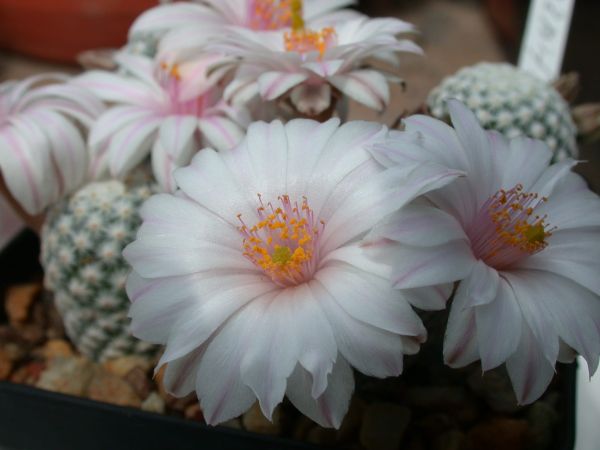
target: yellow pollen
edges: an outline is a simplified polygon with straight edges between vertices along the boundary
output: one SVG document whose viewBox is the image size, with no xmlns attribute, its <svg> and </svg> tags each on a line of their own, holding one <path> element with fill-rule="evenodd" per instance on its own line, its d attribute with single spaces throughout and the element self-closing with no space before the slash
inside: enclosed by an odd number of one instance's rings
<svg viewBox="0 0 600 450">
<path fill-rule="evenodd" d="M 293 30 L 284 34 L 284 43 L 286 51 L 291 52 L 296 52 L 303 54 L 314 51 L 318 52 L 321 57 L 322 57 L 330 45 L 336 38 L 335 28 L 327 27 L 319 31 L 315 31 L 306 29 Z"/>
<path fill-rule="evenodd" d="M 324 227 L 322 223 L 314 220 L 313 212 L 304 198 L 301 209 L 291 204 L 289 196 L 284 195 L 277 198 L 283 207 L 274 208 L 271 203 L 263 205 L 260 197 L 261 206 L 257 209 L 259 220 L 254 226 L 248 227 L 239 215 L 238 217 L 242 225 L 239 230 L 243 236 L 243 255 L 269 275 L 274 282 L 282 286 L 294 285 L 303 281 L 311 274 L 314 267 L 313 261 L 316 251 L 316 241 L 319 235 L 318 226 Z M 265 215 L 265 205 L 268 211 Z"/>
<path fill-rule="evenodd" d="M 292 253 L 289 247 L 285 246 L 276 246 L 274 253 L 273 251 L 272 259 L 273 263 L 280 265 L 284 265 L 288 263 L 292 258 Z"/>
<path fill-rule="evenodd" d="M 250 7 L 250 27 L 257 30 L 275 30 L 292 26 L 293 22 L 292 12 L 294 7 L 294 0 L 251 0 Z M 302 17 L 302 2 L 300 2 L 300 17 Z"/>
<path fill-rule="evenodd" d="M 170 76 L 179 81 L 181 80 L 181 75 L 179 67 L 179 65 L 177 64 L 170 65 L 164 62 L 161 62 L 160 65 L 161 69 L 167 73 Z"/>
<path fill-rule="evenodd" d="M 472 223 L 466 231 L 471 242 L 473 254 L 490 266 L 498 270 L 511 268 L 521 260 L 544 250 L 549 244 L 548 239 L 556 229 L 548 224 L 546 215 L 535 214 L 548 199 L 537 194 L 525 192 L 521 183 L 512 188 L 507 190 L 500 190 L 490 197 L 480 209 Z"/>
<path fill-rule="evenodd" d="M 292 29 L 296 32 L 304 30 L 305 26 L 303 15 L 303 0 L 291 0 L 290 10 L 291 16 L 292 25 Z"/>
</svg>

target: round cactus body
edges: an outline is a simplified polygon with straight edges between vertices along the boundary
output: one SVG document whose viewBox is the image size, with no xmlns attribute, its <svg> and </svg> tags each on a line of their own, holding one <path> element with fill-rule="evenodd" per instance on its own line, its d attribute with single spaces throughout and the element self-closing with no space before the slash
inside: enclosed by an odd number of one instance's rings
<svg viewBox="0 0 600 450">
<path fill-rule="evenodd" d="M 130 303 L 124 288 L 130 268 L 121 255 L 123 248 L 135 239 L 135 235 L 140 224 L 139 207 L 153 192 L 153 184 L 138 177 L 125 183 L 115 180 L 91 183 L 58 204 L 50 211 L 42 232 L 42 261 L 45 271 L 45 283 L 47 288 L 53 291 L 57 308 L 63 319 L 67 334 L 81 353 L 90 358 L 97 361 L 133 354 L 150 356 L 156 352 L 156 346 L 138 340 L 130 335 L 128 313 Z"/>
<path fill-rule="evenodd" d="M 578 152 L 576 140 L 577 130 L 572 118 L 570 109 L 567 103 L 553 87 L 507 63 L 481 63 L 460 70 L 455 74 L 443 80 L 441 84 L 432 90 L 427 101 L 430 111 L 435 117 L 446 120 L 448 116 L 446 100 L 450 98 L 458 99 L 473 111 L 484 128 L 496 130 L 511 138 L 523 135 L 546 142 L 554 154 L 555 162 L 568 157 L 577 158 Z"/>
</svg>

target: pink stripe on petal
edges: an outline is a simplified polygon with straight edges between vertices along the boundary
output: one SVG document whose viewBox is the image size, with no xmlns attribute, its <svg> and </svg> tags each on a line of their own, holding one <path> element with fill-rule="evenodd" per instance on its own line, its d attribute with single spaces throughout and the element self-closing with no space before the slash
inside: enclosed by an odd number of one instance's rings
<svg viewBox="0 0 600 450">
<path fill-rule="evenodd" d="M 8 148 L 19 162 L 33 196 L 34 206 L 34 210 L 30 210 L 24 205 L 26 211 L 32 213 L 39 212 L 43 208 L 40 193 L 38 189 L 34 173 L 32 168 L 28 160 L 25 156 L 25 151 L 14 136 L 12 128 L 8 126 L 5 126 L 1 136 L 9 143 Z M 20 197 L 18 193 L 13 193 L 17 199 Z M 4 174 L 5 178 L 13 174 Z"/>
</svg>

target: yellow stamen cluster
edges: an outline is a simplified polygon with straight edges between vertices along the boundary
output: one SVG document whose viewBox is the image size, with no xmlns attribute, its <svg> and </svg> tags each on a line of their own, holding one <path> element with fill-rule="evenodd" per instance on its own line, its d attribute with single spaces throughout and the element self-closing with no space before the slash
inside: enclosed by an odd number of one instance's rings
<svg viewBox="0 0 600 450">
<path fill-rule="evenodd" d="M 336 33 L 333 27 L 327 27 L 319 31 L 314 31 L 306 29 L 295 30 L 284 33 L 284 43 L 286 51 L 290 52 L 293 51 L 303 54 L 314 51 L 317 51 L 320 55 L 322 57 L 331 43 L 336 39 Z"/>
<path fill-rule="evenodd" d="M 181 79 L 181 73 L 178 64 L 174 64 L 170 65 L 165 62 L 161 62 L 160 65 L 161 69 L 168 75 L 178 81 L 182 80 Z"/>
<path fill-rule="evenodd" d="M 251 5 L 250 24 L 251 28 L 258 30 L 276 30 L 288 27 L 293 25 L 292 14 L 292 10 L 295 0 L 252 0 Z M 302 8 L 302 3 L 299 7 Z"/>
<path fill-rule="evenodd" d="M 507 244 L 529 254 L 537 253 L 548 246 L 546 239 L 552 235 L 552 231 L 545 222 L 546 216 L 535 215 L 533 204 L 537 205 L 548 200 L 544 197 L 540 198 L 537 193 L 524 193 L 522 185 L 518 185 L 509 192 L 501 190 L 496 194 L 490 206 L 490 216 L 496 227 L 497 235 Z M 496 253 L 491 253 L 488 257 L 493 257 Z"/>
<path fill-rule="evenodd" d="M 294 285 L 303 282 L 311 271 L 311 263 L 315 255 L 315 242 L 318 237 L 319 231 L 314 223 L 313 213 L 305 197 L 300 207 L 296 202 L 293 206 L 288 195 L 278 197 L 281 207 L 275 207 L 270 203 L 263 205 L 262 200 L 259 194 L 260 206 L 257 210 L 260 220 L 250 228 L 242 220 L 241 215 L 237 216 L 242 224 L 239 230 L 244 237 L 243 244 L 243 255 L 268 274 L 275 283 L 284 286 Z"/>
</svg>

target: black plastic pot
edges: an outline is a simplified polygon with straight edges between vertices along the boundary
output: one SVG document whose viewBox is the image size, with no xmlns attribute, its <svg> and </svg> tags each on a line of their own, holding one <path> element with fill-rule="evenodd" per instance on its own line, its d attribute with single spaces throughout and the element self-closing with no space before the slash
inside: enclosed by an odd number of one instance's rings
<svg viewBox="0 0 600 450">
<path fill-rule="evenodd" d="M 210 450 L 214 449 L 237 450 L 309 450 L 317 448 L 303 443 L 218 427 L 210 427 L 185 420 L 53 393 L 22 385 L 0 382 L 0 448 L 14 450 L 180 450 Z M 36 263 L 39 250 L 36 237 L 30 233 L 22 233 L 0 256 L 0 299 L 7 284 L 28 281 L 40 276 L 41 270 Z M 572 450 L 574 446 L 575 430 L 575 385 L 576 365 L 559 367 L 562 396 L 563 420 L 557 428 L 554 450 Z M 0 323 L 5 321 L 4 308 L 0 308 Z"/>
</svg>

